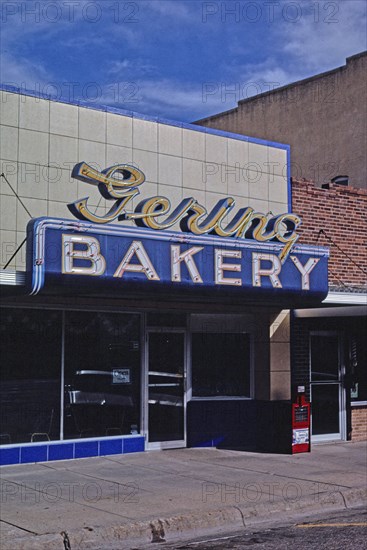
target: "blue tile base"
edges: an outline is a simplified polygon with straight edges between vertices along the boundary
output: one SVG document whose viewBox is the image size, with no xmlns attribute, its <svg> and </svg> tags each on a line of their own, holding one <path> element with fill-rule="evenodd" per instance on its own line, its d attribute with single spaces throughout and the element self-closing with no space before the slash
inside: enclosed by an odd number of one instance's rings
<svg viewBox="0 0 367 550">
<path fill-rule="evenodd" d="M 134 436 L 99 438 L 87 438 L 75 440 L 56 441 L 33 443 L 14 445 L 4 445 L 0 447 L 0 466 L 9 465 L 42 462 L 79 458 L 112 455 L 113 454 L 122 454 L 136 452 L 141 452 L 145 450 L 145 440 L 143 436 L 138 435 Z"/>
</svg>

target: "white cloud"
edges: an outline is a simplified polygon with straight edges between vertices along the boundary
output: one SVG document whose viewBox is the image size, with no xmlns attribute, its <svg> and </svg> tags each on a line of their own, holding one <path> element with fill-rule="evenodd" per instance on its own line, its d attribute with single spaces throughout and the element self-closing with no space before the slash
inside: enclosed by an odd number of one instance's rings
<svg viewBox="0 0 367 550">
<path fill-rule="evenodd" d="M 366 49 L 367 25 L 366 19 L 367 5 L 364 0 L 341 0 L 332 2 L 319 2 L 314 4 L 318 9 L 302 16 L 298 22 L 294 24 L 284 21 L 279 28 L 278 37 L 282 32 L 283 45 L 282 50 L 292 62 L 300 65 L 302 70 L 316 73 L 337 67 L 345 63 L 345 58 Z"/>
<path fill-rule="evenodd" d="M 182 2 L 178 0 L 156 0 L 152 1 L 150 0 L 147 4 L 146 2 L 139 4 L 141 9 L 148 8 L 153 11 L 165 17 L 173 17 L 176 19 L 185 19 L 190 17 L 190 3 L 186 2 Z"/>
<path fill-rule="evenodd" d="M 227 87 L 236 86 L 240 88 L 242 98 L 249 97 L 320 73 L 344 65 L 346 58 L 366 49 L 366 21 L 367 5 L 364 0 L 350 0 L 322 1 L 311 4 L 301 3 L 292 3 L 298 7 L 298 12 L 285 11 L 286 7 L 291 5 L 287 0 L 281 0 L 280 13 L 288 14 L 288 19 L 284 16 L 274 22 L 274 26 L 269 27 L 273 48 L 272 54 L 259 63 L 235 63 L 223 69 Z M 225 108 L 230 109 L 235 105 L 228 100 Z M 297 21 L 292 23 L 291 19 L 297 17 Z"/>
<path fill-rule="evenodd" d="M 33 62 L 28 59 L 14 56 L 6 52 L 5 52 L 0 55 L 0 66 L 1 82 L 4 84 L 11 85 L 25 89 L 38 91 L 52 81 L 52 76 L 48 74 L 46 70 L 42 64 Z"/>
<path fill-rule="evenodd" d="M 157 69 L 153 64 L 147 63 L 144 59 L 140 58 L 129 59 L 125 58 L 121 60 L 114 60 L 107 68 L 107 74 L 115 78 L 130 78 L 131 74 L 137 75 L 142 74 L 150 74 L 155 73 Z"/>
<path fill-rule="evenodd" d="M 186 121 L 191 121 L 221 111 L 224 107 L 219 88 L 215 93 L 205 93 L 202 83 L 182 82 L 176 79 L 140 79 L 129 83 L 125 81 L 105 86 L 102 101 L 110 105 L 119 106 L 125 109 L 143 113 Z M 119 96 L 115 93 L 118 86 L 121 92 Z"/>
</svg>

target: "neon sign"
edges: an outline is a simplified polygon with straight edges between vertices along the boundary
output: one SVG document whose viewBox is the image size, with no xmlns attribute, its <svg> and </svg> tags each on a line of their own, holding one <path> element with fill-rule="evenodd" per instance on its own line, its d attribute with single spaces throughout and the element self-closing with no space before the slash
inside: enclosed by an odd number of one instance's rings
<svg viewBox="0 0 367 550">
<path fill-rule="evenodd" d="M 113 294 L 126 296 L 136 292 L 153 293 L 155 299 L 175 293 L 189 297 L 210 295 L 220 297 L 237 296 L 259 300 L 276 296 L 293 300 L 302 294 L 302 299 L 318 300 L 327 295 L 327 265 L 328 251 L 324 248 L 297 244 L 283 265 L 279 258 L 283 245 L 279 243 L 259 243 L 253 239 L 231 239 L 208 235 L 195 235 L 169 231 L 154 231 L 150 229 L 112 224 L 99 225 L 88 222 L 49 218 L 38 218 L 30 221 L 28 225 L 27 252 L 27 266 L 30 294 L 34 295 L 45 289 L 65 287 L 68 292 L 84 293 L 106 291 Z"/>
<path fill-rule="evenodd" d="M 284 244 L 279 254 L 280 263 L 284 263 L 299 237 L 296 231 L 301 223 L 300 217 L 295 214 L 287 213 L 275 216 L 254 211 L 251 207 L 241 208 L 237 211 L 230 221 L 225 221 L 226 216 L 235 208 L 235 199 L 231 197 L 220 199 L 210 212 L 193 197 L 184 198 L 172 211 L 170 200 L 162 195 L 143 199 L 134 210 L 128 210 L 129 203 L 140 194 L 138 187 L 144 183 L 146 177 L 140 169 L 126 164 L 121 164 L 110 167 L 100 172 L 84 162 L 76 164 L 72 172 L 72 177 L 84 182 L 98 187 L 100 193 L 105 199 L 115 201 L 109 211 L 103 216 L 99 216 L 91 211 L 88 206 L 88 197 L 76 201 L 68 205 L 69 210 L 77 219 L 98 224 L 105 224 L 115 221 L 133 220 L 137 226 L 158 230 L 168 229 L 178 223 L 182 231 L 191 233 L 198 236 L 203 235 L 214 235 L 220 237 L 231 237 L 243 239 L 254 239 L 261 243 L 272 241 Z"/>
</svg>

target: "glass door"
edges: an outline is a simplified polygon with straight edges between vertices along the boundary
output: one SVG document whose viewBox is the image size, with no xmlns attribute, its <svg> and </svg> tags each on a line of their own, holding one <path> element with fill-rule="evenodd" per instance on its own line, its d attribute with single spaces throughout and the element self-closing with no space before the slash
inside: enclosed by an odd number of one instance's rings
<svg viewBox="0 0 367 550">
<path fill-rule="evenodd" d="M 311 433 L 313 442 L 341 439 L 345 439 L 345 404 L 344 388 L 342 383 L 343 377 L 343 369 L 341 347 L 341 337 L 338 333 L 326 332 L 311 333 L 310 350 L 311 372 L 311 402 L 312 406 L 311 423 Z"/>
<path fill-rule="evenodd" d="M 186 340 L 184 331 L 160 329 L 162 330 L 148 330 L 148 423 L 148 449 L 160 449 L 186 446 L 186 424 L 185 420 L 186 400 Z"/>
</svg>

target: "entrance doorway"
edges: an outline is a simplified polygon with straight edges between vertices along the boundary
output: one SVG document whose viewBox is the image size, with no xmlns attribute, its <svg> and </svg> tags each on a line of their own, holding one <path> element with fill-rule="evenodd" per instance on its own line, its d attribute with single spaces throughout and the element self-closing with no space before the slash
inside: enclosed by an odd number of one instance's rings
<svg viewBox="0 0 367 550">
<path fill-rule="evenodd" d="M 184 330 L 168 329 L 149 329 L 148 334 L 147 358 L 148 368 L 148 408 L 147 413 L 148 449 L 164 449 L 186 446 L 186 334 Z"/>
<path fill-rule="evenodd" d="M 311 431 L 312 441 L 342 440 L 346 439 L 345 412 L 345 390 L 343 385 L 344 369 L 342 347 L 342 335 L 336 332 L 323 331 L 321 332 L 312 332 L 310 336 L 311 388 Z"/>
</svg>

